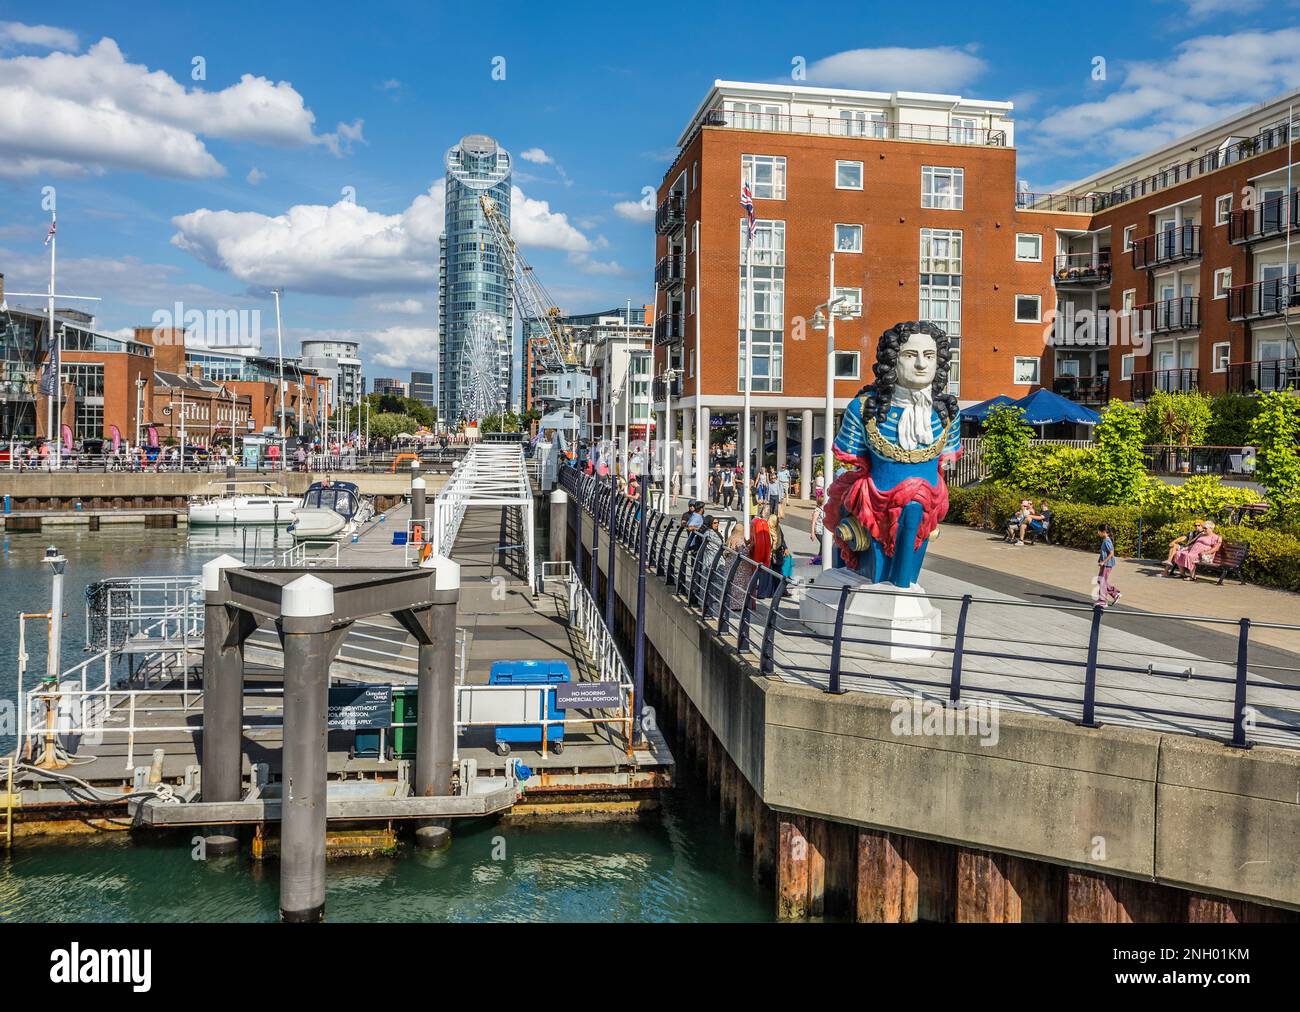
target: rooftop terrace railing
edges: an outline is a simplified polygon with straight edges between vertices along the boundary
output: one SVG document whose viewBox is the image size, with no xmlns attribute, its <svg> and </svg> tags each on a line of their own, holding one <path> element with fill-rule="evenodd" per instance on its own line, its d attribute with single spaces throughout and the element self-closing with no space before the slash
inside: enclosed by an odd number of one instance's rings
<svg viewBox="0 0 1300 1012">
<path fill-rule="evenodd" d="M 971 594 L 928 594 L 931 602 L 944 604 L 941 630 L 901 644 L 931 651 L 930 657 L 900 662 L 872 655 L 900 643 L 899 634 L 880 634 L 847 620 L 854 595 L 895 597 L 901 592 L 880 584 L 841 589 L 833 621 L 812 621 L 800 615 L 800 602 L 809 589 L 803 579 L 785 577 L 716 539 L 682 527 L 679 518 L 647 507 L 645 573 L 659 581 L 725 645 L 764 676 L 810 685 L 829 693 L 859 691 L 898 696 L 918 695 L 955 704 L 975 700 L 1095 727 L 1105 721 L 1220 739 L 1239 748 L 1260 742 L 1300 748 L 1300 657 L 1251 642 L 1253 630 L 1270 629 L 1300 635 L 1300 626 L 1223 617 L 1107 610 L 1099 605 L 1037 602 Z M 609 487 L 566 467 L 559 485 L 629 552 L 639 552 L 639 503 L 621 496 L 609 510 Z M 1153 654 L 1150 636 L 1199 627 L 1228 631 L 1231 637 L 1216 656 L 1199 656 L 1173 648 Z M 1044 626 L 1052 617 L 1069 619 L 1082 634 L 1070 641 Z"/>
</svg>

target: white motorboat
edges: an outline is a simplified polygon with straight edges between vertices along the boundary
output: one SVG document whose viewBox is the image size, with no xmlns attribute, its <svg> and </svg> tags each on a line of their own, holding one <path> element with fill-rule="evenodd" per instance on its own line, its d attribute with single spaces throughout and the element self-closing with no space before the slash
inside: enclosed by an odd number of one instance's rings
<svg viewBox="0 0 1300 1012">
<path fill-rule="evenodd" d="M 283 525 L 294 521 L 293 512 L 299 505 L 299 499 L 281 494 L 279 490 L 273 491 L 271 486 L 262 485 L 260 492 L 237 493 L 210 497 L 190 504 L 188 508 L 189 525 L 230 526 L 255 525 Z"/>
<path fill-rule="evenodd" d="M 293 522 L 288 531 L 299 541 L 332 540 L 351 533 L 373 516 L 373 505 L 361 496 L 358 486 L 352 482 L 314 482 L 303 497 L 302 501 L 293 511 Z"/>
</svg>

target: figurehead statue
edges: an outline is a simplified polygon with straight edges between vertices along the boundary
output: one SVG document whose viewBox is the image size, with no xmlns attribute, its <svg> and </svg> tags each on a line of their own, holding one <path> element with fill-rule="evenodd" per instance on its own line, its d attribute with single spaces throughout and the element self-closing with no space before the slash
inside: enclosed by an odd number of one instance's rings
<svg viewBox="0 0 1300 1012">
<path fill-rule="evenodd" d="M 838 565 L 850 567 L 872 583 L 889 583 L 901 588 L 911 587 L 919 576 L 929 538 L 948 512 L 949 499 L 942 471 L 961 455 L 959 413 L 956 398 L 946 392 L 952 353 L 949 339 L 941 328 L 929 322 L 898 323 L 879 337 L 873 369 L 875 381 L 858 392 L 846 410 L 834 442 L 834 457 L 845 469 L 829 486 L 826 522 L 833 525 Z"/>
</svg>

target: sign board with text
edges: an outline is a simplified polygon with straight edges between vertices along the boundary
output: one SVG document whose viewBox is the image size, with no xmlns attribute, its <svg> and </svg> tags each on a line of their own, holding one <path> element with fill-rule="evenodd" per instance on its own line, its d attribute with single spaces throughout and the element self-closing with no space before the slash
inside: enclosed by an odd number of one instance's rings
<svg viewBox="0 0 1300 1012">
<path fill-rule="evenodd" d="M 373 730 L 390 728 L 392 721 L 392 685 L 355 685 L 329 688 L 327 726 L 329 730 Z"/>
<path fill-rule="evenodd" d="M 593 682 L 569 682 L 556 685 L 556 706 L 561 709 L 600 709 L 617 708 L 621 703 L 621 687 L 618 681 L 597 681 Z"/>
</svg>

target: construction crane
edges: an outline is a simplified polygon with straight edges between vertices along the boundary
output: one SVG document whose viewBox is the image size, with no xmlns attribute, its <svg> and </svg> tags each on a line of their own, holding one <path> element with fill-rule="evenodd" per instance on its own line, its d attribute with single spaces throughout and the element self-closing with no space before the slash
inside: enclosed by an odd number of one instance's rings
<svg viewBox="0 0 1300 1012">
<path fill-rule="evenodd" d="M 494 200 L 484 193 L 479 199 L 486 221 L 508 270 L 513 276 L 513 297 L 526 329 L 528 321 L 536 321 L 542 330 L 541 334 L 528 337 L 531 345 L 540 349 L 542 366 L 549 371 L 564 373 L 576 368 L 577 361 L 569 331 L 562 323 L 560 310 L 536 276 L 534 270 L 523 257 L 510 233 L 509 224 Z"/>
</svg>

